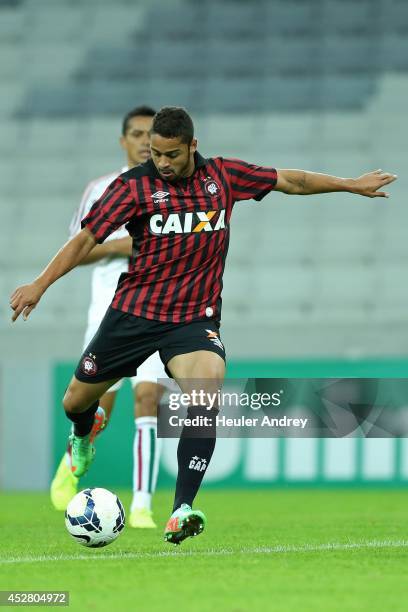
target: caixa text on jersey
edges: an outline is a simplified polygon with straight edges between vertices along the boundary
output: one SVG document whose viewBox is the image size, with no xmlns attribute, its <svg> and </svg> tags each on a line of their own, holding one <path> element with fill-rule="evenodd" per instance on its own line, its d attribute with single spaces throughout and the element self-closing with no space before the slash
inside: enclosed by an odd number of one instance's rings
<svg viewBox="0 0 408 612">
<path fill-rule="evenodd" d="M 169 234 L 174 233 L 178 234 L 187 233 L 198 233 L 203 231 L 208 232 L 217 231 L 225 229 L 225 209 L 213 211 L 203 211 L 165 214 L 155 214 L 150 217 L 150 231 L 154 234 Z"/>
</svg>

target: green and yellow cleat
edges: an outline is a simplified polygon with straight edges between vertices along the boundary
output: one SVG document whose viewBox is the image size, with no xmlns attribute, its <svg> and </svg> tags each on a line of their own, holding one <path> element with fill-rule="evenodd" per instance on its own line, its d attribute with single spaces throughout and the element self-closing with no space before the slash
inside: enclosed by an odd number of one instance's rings
<svg viewBox="0 0 408 612">
<path fill-rule="evenodd" d="M 78 481 L 79 477 L 76 470 L 72 470 L 72 453 L 71 436 L 70 436 L 67 449 L 59 465 L 53 480 L 51 484 L 50 491 L 51 502 L 56 510 L 65 511 L 68 504 L 78 491 Z M 97 435 L 103 430 L 106 424 L 106 418 L 104 409 L 99 406 L 95 414 L 93 426 L 89 436 L 89 440 L 92 444 Z"/>
<path fill-rule="evenodd" d="M 70 455 L 67 451 L 63 456 L 50 487 L 50 493 L 51 501 L 55 509 L 61 511 L 65 511 L 68 504 L 78 491 L 78 479 L 72 474 L 70 465 L 71 461 Z"/>
<path fill-rule="evenodd" d="M 165 541 L 178 545 L 185 539 L 189 537 L 193 537 L 199 535 L 204 529 L 207 521 L 205 515 L 200 510 L 192 510 L 188 504 L 183 504 L 175 511 L 174 511 L 167 523 L 164 534 Z"/>
<path fill-rule="evenodd" d="M 130 514 L 129 521 L 129 525 L 134 528 L 143 528 L 141 529 L 157 528 L 157 526 L 153 519 L 152 511 L 151 511 L 146 508 L 135 508 Z"/>
<path fill-rule="evenodd" d="M 71 446 L 71 471 L 75 478 L 81 478 L 88 470 L 94 458 L 95 452 L 95 448 L 91 440 L 91 434 L 82 437 L 76 436 L 73 432 L 69 438 Z"/>
</svg>

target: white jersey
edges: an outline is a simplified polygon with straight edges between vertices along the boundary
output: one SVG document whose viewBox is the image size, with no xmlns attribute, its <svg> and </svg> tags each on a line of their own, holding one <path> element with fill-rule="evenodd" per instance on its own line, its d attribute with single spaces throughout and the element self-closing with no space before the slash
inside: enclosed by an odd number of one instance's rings
<svg viewBox="0 0 408 612">
<path fill-rule="evenodd" d="M 123 257 L 116 258 L 105 258 L 98 261 L 94 266 L 92 276 L 91 301 L 88 312 L 88 325 L 94 326 L 96 323 L 98 326 L 113 298 L 120 274 L 128 270 L 128 259 Z M 100 197 L 112 181 L 118 177 L 121 173 L 125 172 L 129 169 L 125 167 L 120 171 L 103 176 L 94 180 L 89 183 L 83 195 L 79 206 L 74 215 L 69 228 L 70 238 L 78 234 L 81 230 L 81 220 L 86 216 L 93 205 Z M 129 236 L 124 226 L 110 234 L 106 241 L 118 239 Z"/>
</svg>

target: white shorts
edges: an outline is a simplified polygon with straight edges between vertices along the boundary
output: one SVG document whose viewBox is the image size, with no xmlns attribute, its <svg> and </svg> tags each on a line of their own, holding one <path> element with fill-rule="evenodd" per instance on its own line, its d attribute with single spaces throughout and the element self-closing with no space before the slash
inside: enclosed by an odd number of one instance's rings
<svg viewBox="0 0 408 612">
<path fill-rule="evenodd" d="M 133 389 L 140 383 L 147 382 L 157 383 L 158 379 L 161 379 L 164 385 L 170 390 L 174 390 L 174 381 L 168 377 L 166 373 L 158 352 L 155 352 L 138 368 L 136 376 L 129 378 Z M 84 351 L 99 328 L 100 321 L 98 321 L 88 325 L 85 333 L 83 349 Z M 123 383 L 123 378 L 109 388 L 109 392 L 115 392 L 119 390 Z"/>
</svg>

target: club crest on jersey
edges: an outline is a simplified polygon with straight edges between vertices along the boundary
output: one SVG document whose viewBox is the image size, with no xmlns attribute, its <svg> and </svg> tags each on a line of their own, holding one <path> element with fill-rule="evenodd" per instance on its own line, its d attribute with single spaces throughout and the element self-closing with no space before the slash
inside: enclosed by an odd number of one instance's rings
<svg viewBox="0 0 408 612">
<path fill-rule="evenodd" d="M 96 375 L 98 369 L 95 360 L 95 355 L 89 354 L 82 359 L 81 365 L 81 369 L 84 374 L 89 376 L 93 376 Z"/>
<path fill-rule="evenodd" d="M 158 234 L 165 235 L 173 233 L 177 234 L 198 233 L 203 231 L 208 232 L 217 231 L 225 229 L 225 209 L 217 211 L 203 211 L 180 213 L 171 213 L 167 215 L 161 214 L 155 214 L 150 217 L 150 231 L 154 234 Z"/>
<path fill-rule="evenodd" d="M 205 181 L 205 190 L 210 196 L 214 197 L 218 197 L 221 191 L 219 186 L 217 182 L 213 179 Z"/>
<path fill-rule="evenodd" d="M 158 191 L 151 195 L 154 203 L 155 204 L 167 203 L 167 196 L 170 196 L 169 192 L 159 191 Z"/>
</svg>

